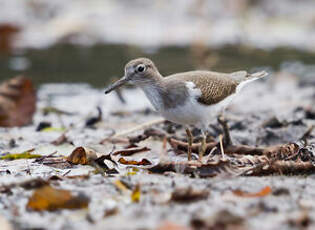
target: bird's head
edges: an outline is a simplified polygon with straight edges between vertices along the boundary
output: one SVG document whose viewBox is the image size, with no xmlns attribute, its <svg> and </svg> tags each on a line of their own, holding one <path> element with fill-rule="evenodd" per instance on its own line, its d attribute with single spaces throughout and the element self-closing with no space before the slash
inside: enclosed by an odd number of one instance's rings
<svg viewBox="0 0 315 230">
<path fill-rule="evenodd" d="M 154 64 L 150 59 L 146 58 L 139 58 L 132 60 L 125 65 L 125 73 L 123 77 L 117 81 L 115 82 L 105 89 L 105 94 L 106 94 L 119 87 L 125 84 L 125 83 L 129 83 L 140 86 L 143 85 L 150 84 L 158 78 L 160 77 L 160 75 L 157 69 Z"/>
</svg>

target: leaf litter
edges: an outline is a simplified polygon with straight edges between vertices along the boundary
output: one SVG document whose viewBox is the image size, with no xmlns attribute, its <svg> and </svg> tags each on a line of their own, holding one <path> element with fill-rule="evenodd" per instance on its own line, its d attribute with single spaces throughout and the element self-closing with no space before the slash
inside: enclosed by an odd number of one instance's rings
<svg viewBox="0 0 315 230">
<path fill-rule="evenodd" d="M 257 199 L 248 198 L 263 198 L 267 202 L 278 197 L 289 199 L 292 194 L 296 193 L 295 175 L 313 175 L 315 158 L 314 147 L 313 116 L 309 107 L 299 105 L 299 111 L 303 111 L 301 120 L 272 118 L 268 120 L 258 112 L 248 113 L 245 119 L 242 110 L 235 114 L 236 118 L 217 122 L 210 126 L 206 154 L 202 159 L 198 159 L 199 139 L 197 130 L 193 146 L 194 160 L 187 162 L 187 145 L 184 128 L 177 126 L 170 128 L 169 122 L 154 122 L 153 126 L 142 126 L 146 119 L 138 114 L 128 113 L 128 116 L 121 117 L 113 115 L 102 106 L 102 118 L 91 124 L 94 133 L 85 128 L 86 118 L 81 119 L 81 123 L 70 126 L 70 121 L 81 115 L 76 112 L 58 114 L 52 113 L 47 114 L 44 120 L 59 115 L 64 121 L 60 125 L 52 118 L 51 127 L 66 127 L 63 133 L 40 132 L 48 137 L 43 143 L 54 143 L 53 148 L 61 148 L 65 145 L 70 145 L 72 150 L 62 154 L 49 150 L 48 154 L 35 144 L 36 153 L 43 152 L 37 159 L 19 158 L 13 161 L 1 161 L 1 173 L 8 169 L 11 173 L 7 179 L 1 182 L 0 190 L 5 199 L 10 200 L 17 197 L 19 189 L 32 190 L 32 195 L 25 193 L 24 198 L 37 197 L 28 205 L 30 210 L 55 210 L 71 208 L 88 208 L 92 214 L 91 218 L 95 221 L 96 210 L 106 217 L 100 222 L 115 225 L 115 223 L 105 221 L 113 217 L 126 215 L 132 220 L 134 213 L 146 213 L 163 216 L 164 211 L 171 219 L 173 214 L 182 227 L 192 229 L 210 229 L 221 228 L 245 229 L 248 223 L 255 225 L 250 216 L 239 215 L 238 209 L 233 210 L 222 194 L 227 191 L 240 198 L 232 200 L 240 210 L 244 210 L 243 204 L 251 204 L 255 207 L 272 207 L 280 212 L 283 208 L 278 202 L 273 205 L 266 203 L 259 206 Z M 9 165 L 23 164 L 23 169 L 28 171 L 28 174 L 40 176 L 38 180 L 7 183 L 9 177 L 25 172 Z M 177 211 L 172 214 L 162 208 L 173 204 L 189 223 L 180 220 Z M 117 127 L 123 120 L 130 127 L 135 127 L 135 121 L 139 120 L 139 127 L 131 132 L 125 127 L 119 131 Z M 28 139 L 22 140 L 13 136 L 16 141 L 14 148 L 23 147 Z M 108 127 L 107 136 L 93 136 L 100 128 L 105 133 Z M 205 215 L 200 216 L 195 213 L 196 209 L 205 209 Z M 76 191 L 85 191 L 87 199 L 81 197 Z M 88 111 L 94 111 L 98 102 L 90 105 Z M 221 142 L 216 140 L 222 130 L 224 135 Z M 212 207 L 225 207 L 220 211 L 213 212 Z M 141 208 L 145 201 L 151 211 Z M 267 213 L 268 208 L 260 208 L 260 212 Z M 286 221 L 287 225 L 294 225 L 295 221 Z M 104 124 L 108 119 L 108 115 L 113 123 Z M 50 198 L 52 199 L 38 202 L 37 199 Z M 157 226 L 161 226 L 161 222 L 155 222 L 148 217 Z M 186 206 L 187 215 L 180 208 Z M 285 133 L 294 133 L 295 139 Z M 139 217 L 146 227 L 145 218 Z M 69 111 L 64 107 L 60 106 L 60 110 Z M 257 191 L 256 182 L 262 189 Z M 156 116 L 149 113 L 148 119 Z M 290 110 L 293 117 L 296 110 Z M 277 178 L 277 184 L 271 178 Z M 48 214 L 44 214 L 43 222 L 46 218 Z M 252 181 L 253 186 L 245 181 Z M 280 192 L 285 187 L 288 191 Z M 10 152 L 20 152 L 10 149 Z M 97 225 L 98 221 L 91 223 Z M 223 212 L 227 219 L 223 218 Z M 246 137 L 241 133 L 246 133 Z"/>
</svg>

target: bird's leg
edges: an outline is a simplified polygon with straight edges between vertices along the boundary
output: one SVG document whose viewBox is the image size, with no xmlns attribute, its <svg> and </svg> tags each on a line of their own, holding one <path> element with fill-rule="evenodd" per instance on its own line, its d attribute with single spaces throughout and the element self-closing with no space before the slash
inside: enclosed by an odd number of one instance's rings
<svg viewBox="0 0 315 230">
<path fill-rule="evenodd" d="M 199 160 L 202 161 L 202 159 L 205 153 L 206 149 L 206 131 L 202 129 L 201 131 L 202 135 L 201 146 L 200 144 L 199 153 Z"/>
<path fill-rule="evenodd" d="M 188 161 L 191 161 L 192 157 L 192 147 L 193 137 L 191 132 L 187 126 L 186 131 L 187 136 L 188 148 Z"/>
<path fill-rule="evenodd" d="M 222 114 L 220 116 L 219 114 L 217 121 L 218 119 L 218 123 L 221 125 L 223 132 L 223 144 L 224 146 L 228 146 L 232 145 L 232 142 L 229 130 L 229 127 L 226 120 L 225 119 Z"/>
</svg>

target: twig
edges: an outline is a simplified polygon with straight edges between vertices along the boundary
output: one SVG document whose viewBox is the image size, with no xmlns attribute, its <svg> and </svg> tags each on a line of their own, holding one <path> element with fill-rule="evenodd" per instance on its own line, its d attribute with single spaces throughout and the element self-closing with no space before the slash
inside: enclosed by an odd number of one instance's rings
<svg viewBox="0 0 315 230">
<path fill-rule="evenodd" d="M 315 171 L 315 167 L 311 162 L 307 162 L 297 161 L 299 162 L 293 161 L 289 161 L 279 160 L 274 162 L 269 165 L 265 164 L 266 165 L 261 165 L 254 167 L 246 172 L 245 175 L 256 176 L 268 175 L 272 174 L 291 175 L 305 174 L 314 173 Z"/>
<path fill-rule="evenodd" d="M 222 159 L 225 159 L 225 157 L 223 145 L 223 139 L 222 135 L 219 135 L 220 144 L 220 148 L 222 157 Z"/>
<path fill-rule="evenodd" d="M 134 148 L 129 148 L 116 151 L 113 153 L 111 154 L 113 155 L 117 155 L 119 154 L 123 156 L 130 156 L 136 153 L 144 152 L 149 151 L 150 151 L 150 149 L 146 147 L 138 147 Z"/>
<path fill-rule="evenodd" d="M 161 118 L 159 119 L 158 119 L 145 123 L 141 125 L 139 125 L 131 129 L 123 131 L 112 136 L 104 139 L 99 143 L 102 144 L 103 144 L 112 139 L 119 138 L 117 137 L 125 136 L 131 133 L 141 130 L 146 129 L 154 125 L 160 124 L 161 123 L 165 121 L 165 119 Z"/>
</svg>

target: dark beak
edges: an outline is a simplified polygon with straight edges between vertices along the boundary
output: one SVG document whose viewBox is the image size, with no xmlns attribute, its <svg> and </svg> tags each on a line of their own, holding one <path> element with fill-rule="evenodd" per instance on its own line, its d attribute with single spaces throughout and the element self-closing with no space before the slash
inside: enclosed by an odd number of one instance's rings
<svg viewBox="0 0 315 230">
<path fill-rule="evenodd" d="M 127 82 L 126 78 L 124 77 L 121 78 L 121 79 L 115 82 L 109 86 L 105 89 L 105 94 L 107 94 L 111 92 L 113 90 L 120 87 L 121 86 Z"/>
</svg>

